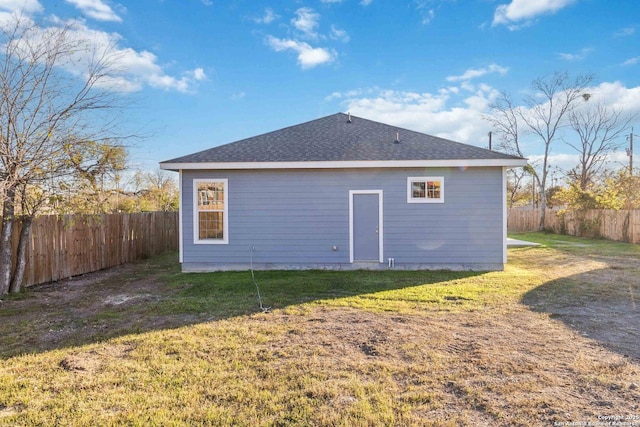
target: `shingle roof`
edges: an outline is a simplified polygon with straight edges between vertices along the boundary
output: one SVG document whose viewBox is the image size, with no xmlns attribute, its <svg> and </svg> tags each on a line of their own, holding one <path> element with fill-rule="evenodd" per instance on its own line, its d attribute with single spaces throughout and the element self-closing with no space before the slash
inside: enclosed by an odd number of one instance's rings
<svg viewBox="0 0 640 427">
<path fill-rule="evenodd" d="M 342 113 L 338 113 L 304 123 L 219 146 L 199 152 L 163 162 L 167 164 L 246 162 L 318 162 L 373 161 L 435 160 L 490 160 L 494 159 L 515 160 L 521 158 L 397 127 Z M 400 142 L 395 142 L 398 136 Z"/>
</svg>

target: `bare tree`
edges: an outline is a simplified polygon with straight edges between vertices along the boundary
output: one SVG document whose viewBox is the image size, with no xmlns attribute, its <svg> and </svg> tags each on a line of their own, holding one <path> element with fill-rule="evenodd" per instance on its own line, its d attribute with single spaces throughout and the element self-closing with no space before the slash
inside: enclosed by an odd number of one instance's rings
<svg viewBox="0 0 640 427">
<path fill-rule="evenodd" d="M 547 181 L 550 168 L 549 157 L 551 153 L 553 143 L 558 139 L 561 128 L 567 125 L 568 116 L 580 102 L 588 100 L 590 95 L 586 92 L 589 84 L 593 81 L 593 75 L 579 75 L 573 79 L 566 73 L 554 73 L 553 75 L 537 79 L 532 82 L 533 93 L 524 99 L 524 106 L 517 106 L 513 103 L 508 95 L 503 94 L 493 106 L 494 114 L 486 118 L 492 123 L 496 132 L 501 135 L 506 151 L 515 154 L 522 156 L 519 137 L 522 131 L 532 135 L 544 148 L 544 152 L 540 174 L 534 174 L 538 187 L 541 205 L 546 207 L 546 193 Z M 540 209 L 539 230 L 543 230 L 545 219 L 545 209 Z"/>
<path fill-rule="evenodd" d="M 88 40 L 81 39 L 71 26 L 66 25 L 43 28 L 27 17 L 14 16 L 13 22 L 3 21 L 0 30 L 0 170 L 3 182 L 4 196 L 2 202 L 2 229 L 0 233 L 0 295 L 20 290 L 25 264 L 24 253 L 32 219 L 46 199 L 41 191 L 48 183 L 74 171 L 68 159 L 68 144 L 80 146 L 95 141 L 100 141 L 115 129 L 109 112 L 118 107 L 118 95 L 106 86 L 115 80 L 114 58 L 109 56 L 110 49 L 104 46 L 96 46 Z M 18 250 L 15 270 L 12 249 L 13 228 L 18 216 L 24 220 Z"/>
<path fill-rule="evenodd" d="M 538 137 L 538 140 L 544 145 L 544 155 L 542 163 L 542 173 L 539 182 L 539 189 L 541 206 L 546 206 L 546 194 L 547 180 L 550 168 L 549 157 L 553 144 L 556 140 L 559 131 L 566 123 L 567 117 L 581 101 L 587 101 L 590 96 L 586 91 L 588 86 L 593 80 L 593 76 L 589 74 L 585 75 L 579 75 L 573 79 L 566 73 L 555 73 L 550 76 L 536 79 L 532 84 L 533 94 L 525 99 L 525 104 L 529 109 L 525 112 L 521 113 L 520 117 L 524 123 L 527 131 Z M 540 209 L 539 230 L 543 230 L 545 223 L 545 209 Z"/>
<path fill-rule="evenodd" d="M 494 115 L 485 115 L 484 118 L 491 123 L 494 132 L 499 138 L 496 148 L 501 151 L 521 157 L 524 157 L 519 144 L 519 116 L 521 113 L 519 108 L 515 106 L 510 96 L 506 93 L 502 92 L 497 100 L 490 105 Z"/>
<path fill-rule="evenodd" d="M 574 142 L 566 141 L 567 145 L 577 151 L 580 157 L 578 165 L 569 172 L 569 176 L 578 184 L 581 190 L 585 190 L 593 181 L 594 177 L 599 174 L 609 155 L 621 146 L 622 142 L 617 141 L 629 124 L 632 118 L 623 118 L 621 110 L 610 108 L 599 103 L 592 106 L 586 106 L 571 112 L 569 116 L 571 126 L 578 136 L 578 140 Z"/>
<path fill-rule="evenodd" d="M 509 196 L 508 203 L 508 207 L 510 208 L 514 207 L 515 203 L 520 199 L 521 193 L 523 186 L 524 179 L 527 174 L 526 170 L 523 168 L 508 169 L 507 182 L 507 192 Z"/>
<path fill-rule="evenodd" d="M 508 203 L 508 207 L 513 207 L 523 203 L 525 201 L 530 201 L 535 207 L 536 201 L 536 195 L 531 193 L 536 189 L 536 184 L 539 180 L 535 168 L 530 164 L 528 164 L 520 168 L 509 169 L 507 176 L 507 192 L 509 196 Z M 527 178 L 528 176 L 532 178 Z"/>
<path fill-rule="evenodd" d="M 498 138 L 496 148 L 501 151 L 524 158 L 519 141 L 519 116 L 521 113 L 508 93 L 502 92 L 495 102 L 490 105 L 494 115 L 485 115 L 484 119 L 490 122 L 494 132 Z M 525 168 L 519 168 L 517 169 L 511 169 L 508 178 L 509 207 L 513 207 L 517 197 L 521 190 L 523 185 L 523 177 L 532 173 Z"/>
</svg>

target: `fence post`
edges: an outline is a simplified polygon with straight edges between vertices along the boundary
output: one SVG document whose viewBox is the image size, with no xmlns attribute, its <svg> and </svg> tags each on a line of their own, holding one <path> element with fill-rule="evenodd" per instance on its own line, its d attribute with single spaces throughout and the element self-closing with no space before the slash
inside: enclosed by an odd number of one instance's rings
<svg viewBox="0 0 640 427">
<path fill-rule="evenodd" d="M 557 211 L 548 210 L 546 214 L 546 228 L 557 234 L 578 235 L 586 235 L 590 237 L 599 237 L 617 241 L 625 241 L 635 244 L 640 244 L 640 210 L 627 210 L 623 211 L 605 210 L 587 210 L 578 215 L 570 211 L 564 213 L 563 218 L 558 217 Z M 526 232 L 537 231 L 537 219 L 540 211 L 532 209 L 519 209 L 509 208 L 508 213 L 508 232 Z"/>
<path fill-rule="evenodd" d="M 27 264 L 22 287 L 54 281 L 114 266 L 178 248 L 178 230 L 173 224 L 177 223 L 178 212 L 153 212 L 134 214 L 111 214 L 98 217 L 90 217 L 82 215 L 42 216 L 34 219 L 26 255 Z M 21 224 L 17 220 L 14 224 L 14 236 L 12 244 L 14 264 Z"/>
</svg>

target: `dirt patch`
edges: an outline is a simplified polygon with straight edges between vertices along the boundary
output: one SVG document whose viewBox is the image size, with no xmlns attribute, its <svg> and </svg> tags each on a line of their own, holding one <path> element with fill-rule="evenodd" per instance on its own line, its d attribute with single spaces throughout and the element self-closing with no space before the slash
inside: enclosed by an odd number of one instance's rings
<svg viewBox="0 0 640 427">
<path fill-rule="evenodd" d="M 141 331 L 180 326 L 210 319 L 210 315 L 163 315 L 148 309 L 150 303 L 170 299 L 178 289 L 165 286 L 160 276 L 167 273 L 166 267 L 158 269 L 158 265 L 175 264 L 172 259 L 160 260 L 154 264 L 148 262 L 129 264 L 60 281 L 30 288 L 25 298 L 0 303 L 0 307 L 9 321 L 0 346 L 0 358 L 26 352 L 36 352 L 76 344 L 90 343 L 132 331 Z M 536 259 L 543 275 L 559 267 L 570 276 L 550 281 L 524 295 L 522 302 L 533 311 L 547 314 L 550 318 L 564 323 L 582 336 L 596 341 L 625 356 L 640 360 L 640 271 L 637 258 L 631 257 L 565 255 L 560 257 Z M 380 326 L 355 339 L 361 352 L 368 356 L 378 356 L 386 339 L 386 326 Z M 327 322 L 326 318 L 316 318 L 308 322 Z M 395 317 L 394 322 L 402 322 L 403 317 Z M 445 296 L 448 301 L 459 297 Z M 350 319 L 357 324 L 359 319 Z"/>
<path fill-rule="evenodd" d="M 580 243 L 575 242 L 561 241 L 558 240 L 554 242 L 555 245 L 560 246 L 580 247 L 590 247 L 593 245 Z"/>
<path fill-rule="evenodd" d="M 212 321 L 212 314 L 165 314 L 153 310 L 154 302 L 171 300 L 183 288 L 166 285 L 166 272 L 149 263 L 134 264 L 34 288 L 23 297 L 0 304 L 0 356 L 7 358 L 23 353 L 65 348 L 64 355 L 55 352 L 49 365 L 78 383 L 107 373 L 125 359 L 128 365 L 159 368 L 159 378 L 189 379 L 189 387 L 179 387 L 180 392 L 202 385 L 214 407 L 232 406 L 253 387 L 262 389 L 257 394 L 287 402 L 313 400 L 313 409 L 326 408 L 326 417 L 362 405 L 373 413 L 386 408 L 410 424 L 502 426 L 598 422 L 600 415 L 640 415 L 640 275 L 636 259 L 556 255 L 534 261 L 546 283 L 526 293 L 521 299 L 460 312 L 423 308 L 409 314 L 310 304 L 296 305 L 266 313 L 233 316 Z M 201 336 L 186 328 L 166 333 L 175 335 L 154 344 L 147 354 L 122 340 L 106 341 L 110 337 L 179 327 L 192 324 Z M 218 384 L 189 373 L 198 363 L 223 373 Z M 0 402 L 0 419 L 13 416 L 21 409 L 12 403 Z M 163 354 L 176 366 L 148 362 L 156 354 Z M 162 406 L 174 401 L 157 390 Z M 253 407 L 254 401 L 239 400 L 239 407 Z M 237 394 L 220 396 L 230 384 Z M 245 369 L 249 382 L 241 387 L 243 375 L 236 375 Z M 200 407 L 207 402 L 192 399 Z M 265 385 L 274 389 L 263 392 Z"/>
<path fill-rule="evenodd" d="M 523 302 L 534 310 L 549 314 L 551 318 L 561 321 L 585 337 L 592 339 L 625 356 L 640 360 L 640 271 L 637 258 L 627 257 L 604 257 L 597 257 L 599 267 L 548 282 L 524 295 Z"/>
<path fill-rule="evenodd" d="M 317 309 L 305 316 L 286 315 L 279 312 L 258 316 L 250 322 L 265 322 L 287 325 L 289 333 L 271 341 L 263 353 L 263 360 L 276 368 L 274 375 L 292 375 L 294 360 L 305 360 L 299 373 L 335 371 L 328 378 L 345 376 L 350 371 L 367 381 L 378 381 L 393 372 L 383 383 L 399 399 L 408 403 L 416 413 L 423 407 L 429 407 L 425 420 L 440 420 L 462 425 L 539 425 L 543 420 L 551 425 L 555 422 L 597 422 L 599 415 L 615 412 L 636 414 L 640 409 L 640 366 L 631 359 L 607 350 L 558 321 L 528 310 L 521 306 L 503 316 L 492 316 L 479 312 L 460 313 L 427 313 L 405 317 L 348 309 Z M 330 396 L 335 407 L 339 408 L 357 398 L 351 395 L 336 394 Z"/>
<path fill-rule="evenodd" d="M 1 404 L 0 405 L 0 419 L 5 418 L 11 417 L 19 413 L 21 409 L 17 409 L 12 407 L 7 407 Z"/>
<path fill-rule="evenodd" d="M 148 304 L 171 296 L 176 290 L 165 286 L 159 278 L 160 274 L 167 274 L 166 269 L 156 270 L 153 264 L 143 262 L 124 265 L 55 282 L 30 287 L 25 295 L 17 299 L 0 302 L 0 309 L 7 320 L 3 326 L 7 328 L 0 338 L 0 358 L 27 352 L 38 352 L 71 345 L 77 345 L 99 341 L 125 333 L 136 331 L 181 326 L 194 320 L 193 316 L 157 316 L 148 312 Z M 75 363 L 71 359 L 68 366 L 73 367 Z"/>
<path fill-rule="evenodd" d="M 84 352 L 74 352 L 63 357 L 59 363 L 59 366 L 66 371 L 75 372 L 81 372 L 91 374 L 100 371 L 106 362 L 112 363 L 113 360 L 125 357 L 132 350 L 132 346 L 122 345 L 112 345 L 98 349 L 94 349 Z"/>
<path fill-rule="evenodd" d="M 154 298 L 154 296 L 150 294 L 142 294 L 136 295 L 124 294 L 115 295 L 107 296 L 104 301 L 104 305 L 112 305 L 116 306 L 124 304 L 130 302 L 128 303 L 138 300 L 142 300 L 147 301 Z"/>
</svg>

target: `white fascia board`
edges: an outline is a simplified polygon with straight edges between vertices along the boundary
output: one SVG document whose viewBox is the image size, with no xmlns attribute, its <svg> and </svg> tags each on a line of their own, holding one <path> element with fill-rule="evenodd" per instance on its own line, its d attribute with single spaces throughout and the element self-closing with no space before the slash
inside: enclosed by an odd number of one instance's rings
<svg viewBox="0 0 640 427">
<path fill-rule="evenodd" d="M 339 169 L 362 168 L 400 168 L 423 167 L 519 167 L 527 165 L 527 159 L 462 159 L 460 160 L 402 160 L 380 161 L 310 161 L 288 162 L 210 162 L 188 163 L 172 163 L 166 162 L 160 163 L 160 168 L 167 170 L 250 170 L 273 169 Z"/>
</svg>

